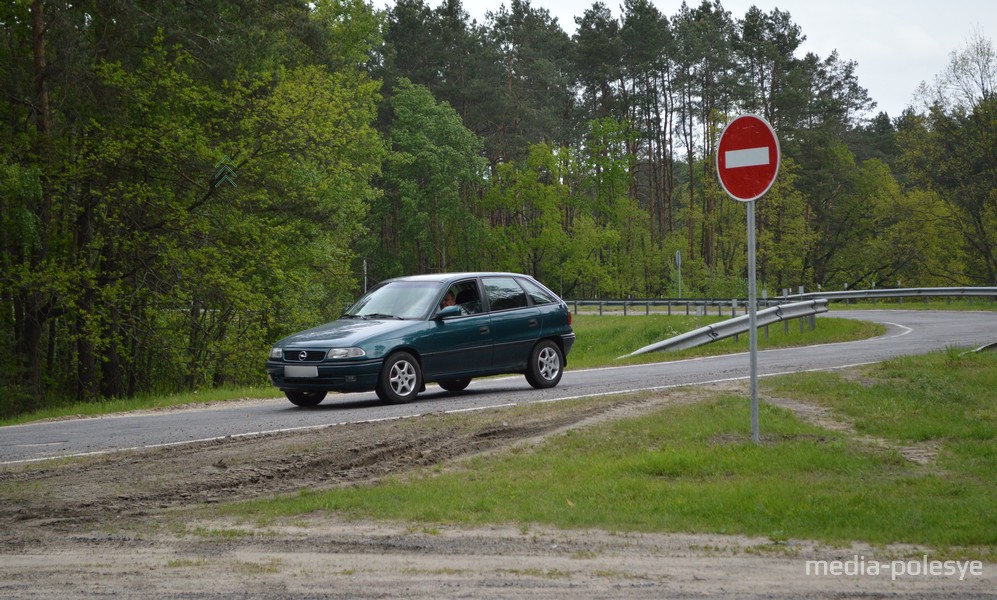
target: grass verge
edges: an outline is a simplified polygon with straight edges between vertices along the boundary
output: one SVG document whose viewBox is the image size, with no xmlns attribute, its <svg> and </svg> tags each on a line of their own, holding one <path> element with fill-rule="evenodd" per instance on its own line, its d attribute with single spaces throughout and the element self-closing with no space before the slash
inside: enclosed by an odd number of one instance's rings
<svg viewBox="0 0 997 600">
<path fill-rule="evenodd" d="M 791 412 L 763 403 L 761 413 L 762 444 L 751 444 L 748 404 L 743 396 L 718 393 L 698 404 L 669 406 L 647 416 L 586 427 L 550 437 L 540 445 L 472 458 L 444 468 L 437 466 L 363 486 L 304 492 L 294 496 L 227 506 L 223 511 L 251 519 L 288 517 L 321 510 L 359 518 L 474 525 L 509 523 L 527 527 L 537 523 L 564 528 L 599 528 L 617 531 L 692 532 L 767 536 L 775 542 L 795 537 L 843 544 L 856 540 L 877 544 L 908 543 L 929 545 L 946 555 L 997 559 L 997 438 L 997 354 L 964 355 L 951 351 L 899 359 L 843 373 L 820 373 L 765 379 L 763 394 L 819 404 L 836 417 L 854 423 L 854 431 L 833 431 L 803 422 Z M 897 444 L 930 441 L 937 450 L 938 458 L 927 465 L 908 461 L 890 446 L 872 443 L 861 434 L 875 435 Z"/>
</svg>

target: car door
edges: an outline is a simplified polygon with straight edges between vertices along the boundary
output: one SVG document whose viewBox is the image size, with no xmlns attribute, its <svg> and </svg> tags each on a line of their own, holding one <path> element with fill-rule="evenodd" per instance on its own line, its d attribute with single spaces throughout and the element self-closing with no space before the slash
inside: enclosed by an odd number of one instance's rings
<svg viewBox="0 0 997 600">
<path fill-rule="evenodd" d="M 488 303 L 494 347 L 493 354 L 493 362 L 496 370 L 505 371 L 515 371 L 525 369 L 531 352 L 538 338 L 541 327 L 539 309 L 529 305 L 526 293 L 513 276 L 488 276 L 482 278 Z"/>
<path fill-rule="evenodd" d="M 461 315 L 442 318 L 431 318 L 428 334 L 421 340 L 420 351 L 425 379 L 431 381 L 450 378 L 454 379 L 481 375 L 491 371 L 493 362 L 493 335 L 489 315 L 481 310 L 477 280 L 455 283 L 456 295 L 461 296 Z"/>
</svg>

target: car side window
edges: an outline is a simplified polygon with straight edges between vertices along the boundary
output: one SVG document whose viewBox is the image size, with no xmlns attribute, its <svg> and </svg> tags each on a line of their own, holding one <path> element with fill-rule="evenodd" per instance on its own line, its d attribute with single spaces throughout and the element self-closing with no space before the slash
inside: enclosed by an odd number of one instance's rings
<svg viewBox="0 0 997 600">
<path fill-rule="evenodd" d="M 452 287 L 456 290 L 456 303 L 461 309 L 464 314 L 476 314 L 481 312 L 481 304 L 476 283 L 474 280 L 460 282 Z"/>
<path fill-rule="evenodd" d="M 532 281 L 525 279 L 519 279 L 517 280 L 524 289 L 532 301 L 533 304 L 538 305 L 554 303 L 556 300 L 548 291 L 542 288 Z"/>
<path fill-rule="evenodd" d="M 506 310 L 510 309 L 521 308 L 527 306 L 527 298 L 523 288 L 519 286 L 515 279 L 510 277 L 487 277 L 483 279 L 490 307 L 492 311 Z"/>
</svg>

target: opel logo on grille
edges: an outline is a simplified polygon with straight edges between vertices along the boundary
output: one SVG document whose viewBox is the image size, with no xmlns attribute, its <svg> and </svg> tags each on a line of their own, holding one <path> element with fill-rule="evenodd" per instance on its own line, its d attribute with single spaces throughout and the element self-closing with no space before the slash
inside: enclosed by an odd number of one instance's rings
<svg viewBox="0 0 997 600">
<path fill-rule="evenodd" d="M 299 361 L 305 361 L 307 358 L 307 352 L 305 351 L 300 351 L 298 357 Z"/>
</svg>

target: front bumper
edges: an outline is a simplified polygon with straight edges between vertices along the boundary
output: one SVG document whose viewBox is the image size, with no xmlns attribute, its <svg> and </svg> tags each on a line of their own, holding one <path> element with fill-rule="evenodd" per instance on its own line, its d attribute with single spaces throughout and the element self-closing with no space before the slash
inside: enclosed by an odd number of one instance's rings
<svg viewBox="0 0 997 600">
<path fill-rule="evenodd" d="M 327 363 L 312 364 L 316 369 L 316 376 L 294 376 L 293 372 L 289 376 L 287 367 L 294 367 L 300 369 L 301 365 L 283 361 L 267 360 L 265 366 L 271 384 L 282 390 L 311 391 L 358 392 L 374 390 L 383 361 L 379 360 L 351 361 L 333 364 Z"/>
</svg>

